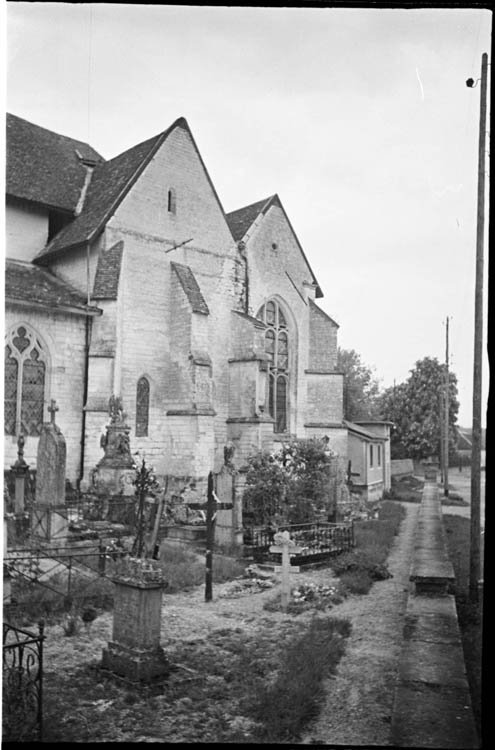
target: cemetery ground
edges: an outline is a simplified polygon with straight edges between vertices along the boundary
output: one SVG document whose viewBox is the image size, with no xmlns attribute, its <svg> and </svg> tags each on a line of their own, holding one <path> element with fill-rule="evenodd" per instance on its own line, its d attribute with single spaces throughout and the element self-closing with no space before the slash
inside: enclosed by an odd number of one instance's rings
<svg viewBox="0 0 495 750">
<path fill-rule="evenodd" d="M 173 668 L 167 681 L 140 688 L 108 675 L 100 669 L 102 652 L 111 638 L 112 614 L 104 581 L 97 582 L 102 598 L 94 600 L 97 617 L 85 624 L 79 619 L 70 627 L 69 617 L 47 612 L 44 666 L 44 742 L 284 742 L 339 741 L 332 738 L 347 726 L 347 743 L 385 744 L 391 716 L 396 659 L 401 639 L 400 616 L 406 598 L 409 557 L 417 506 L 384 501 L 380 519 L 356 524 L 356 549 L 334 558 L 332 565 L 292 574 L 293 598 L 286 612 L 280 608 L 280 574 L 252 567 L 242 572 L 238 563 L 215 555 L 213 601 L 204 602 L 204 584 L 193 577 L 193 587 L 187 587 L 186 569 L 204 570 L 204 555 L 180 562 L 180 553 L 171 552 L 165 566 L 171 584 L 163 596 L 161 643 Z"/>
</svg>

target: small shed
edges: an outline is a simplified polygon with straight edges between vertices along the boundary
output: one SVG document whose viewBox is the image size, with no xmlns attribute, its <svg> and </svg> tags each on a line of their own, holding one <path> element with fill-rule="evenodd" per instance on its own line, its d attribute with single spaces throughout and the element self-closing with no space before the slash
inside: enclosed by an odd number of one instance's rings
<svg viewBox="0 0 495 750">
<path fill-rule="evenodd" d="M 392 423 L 383 421 L 368 421 L 350 422 L 346 420 L 345 424 L 348 432 L 348 459 L 350 463 L 350 477 L 353 487 L 360 492 L 364 499 L 371 501 L 376 501 L 382 499 L 384 490 L 390 489 L 391 483 L 390 454 L 390 428 Z"/>
</svg>

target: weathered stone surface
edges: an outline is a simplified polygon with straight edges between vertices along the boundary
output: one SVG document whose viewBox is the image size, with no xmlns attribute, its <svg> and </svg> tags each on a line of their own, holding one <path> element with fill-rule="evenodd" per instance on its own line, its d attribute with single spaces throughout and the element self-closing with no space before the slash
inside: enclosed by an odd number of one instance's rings
<svg viewBox="0 0 495 750">
<path fill-rule="evenodd" d="M 66 443 L 61 431 L 55 422 L 43 424 L 38 449 L 36 483 L 36 504 L 55 507 L 65 504 L 66 455 Z"/>
</svg>

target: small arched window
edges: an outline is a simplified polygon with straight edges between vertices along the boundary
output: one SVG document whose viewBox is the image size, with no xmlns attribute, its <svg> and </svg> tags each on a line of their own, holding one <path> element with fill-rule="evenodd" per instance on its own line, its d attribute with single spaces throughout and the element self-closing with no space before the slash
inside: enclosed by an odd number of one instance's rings
<svg viewBox="0 0 495 750">
<path fill-rule="evenodd" d="M 7 340 L 5 348 L 5 363 L 4 376 L 5 380 L 4 395 L 4 434 L 13 435 L 23 434 L 29 436 L 40 436 L 43 420 L 45 393 L 46 363 L 46 355 L 41 343 L 34 332 L 25 326 L 20 326 L 13 330 Z"/>
<path fill-rule="evenodd" d="M 148 379 L 144 376 L 139 379 L 137 384 L 136 405 L 136 436 L 148 436 L 149 420 L 149 407 L 150 387 Z"/>
<path fill-rule="evenodd" d="M 176 210 L 176 194 L 174 189 L 170 188 L 168 191 L 167 202 L 167 209 L 169 213 L 171 213 L 175 214 Z"/>
<path fill-rule="evenodd" d="M 288 432 L 289 426 L 288 422 L 289 406 L 290 362 L 290 350 L 289 333 L 285 316 L 278 303 L 273 299 L 264 304 L 257 314 L 257 318 L 262 321 L 268 326 L 265 334 L 265 351 L 269 356 L 268 399 L 268 411 L 275 421 L 274 429 L 278 433 Z"/>
</svg>

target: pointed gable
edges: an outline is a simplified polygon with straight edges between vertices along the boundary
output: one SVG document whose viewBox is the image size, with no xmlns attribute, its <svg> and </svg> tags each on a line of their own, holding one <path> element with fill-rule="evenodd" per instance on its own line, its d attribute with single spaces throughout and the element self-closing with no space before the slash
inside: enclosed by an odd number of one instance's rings
<svg viewBox="0 0 495 750">
<path fill-rule="evenodd" d="M 265 206 L 269 204 L 273 196 L 257 202 L 245 207 L 229 213 L 226 215 L 227 221 L 233 237 L 236 242 L 242 240 L 249 229 L 262 211 Z"/>
<path fill-rule="evenodd" d="M 226 216 L 231 232 L 235 240 L 239 241 L 244 238 L 259 216 L 266 214 L 272 206 L 276 206 L 281 210 L 311 275 L 313 283 L 316 285 L 316 297 L 323 297 L 323 294 L 296 234 L 277 194 L 269 198 L 249 205 L 245 207 L 229 213 Z"/>
<path fill-rule="evenodd" d="M 177 126 L 190 130 L 184 118 L 179 118 L 165 131 L 132 148 L 103 164 L 96 165 L 81 213 L 75 220 L 56 235 L 53 239 L 38 255 L 36 261 L 41 262 L 61 251 L 93 240 L 99 234 L 161 145 Z"/>
</svg>

